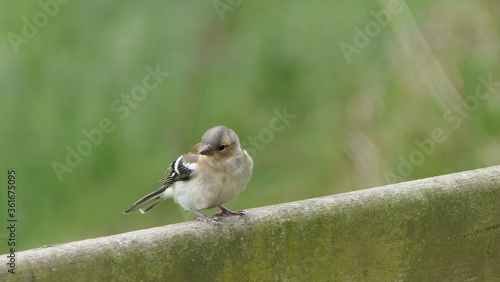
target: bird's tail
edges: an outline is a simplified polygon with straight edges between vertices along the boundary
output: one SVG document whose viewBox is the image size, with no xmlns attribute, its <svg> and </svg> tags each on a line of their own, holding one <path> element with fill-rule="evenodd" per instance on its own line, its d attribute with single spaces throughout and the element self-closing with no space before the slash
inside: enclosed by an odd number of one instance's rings
<svg viewBox="0 0 500 282">
<path fill-rule="evenodd" d="M 162 186 L 157 190 L 145 196 L 132 205 L 131 207 L 124 212 L 124 214 L 135 212 L 136 210 L 140 210 L 141 213 L 146 213 L 156 205 L 166 199 L 173 197 L 173 189 L 168 186 Z"/>
</svg>

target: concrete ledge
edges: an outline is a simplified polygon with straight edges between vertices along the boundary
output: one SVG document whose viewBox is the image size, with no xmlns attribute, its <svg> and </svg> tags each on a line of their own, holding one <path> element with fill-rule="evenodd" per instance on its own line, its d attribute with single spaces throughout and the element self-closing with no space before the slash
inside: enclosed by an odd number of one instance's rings
<svg viewBox="0 0 500 282">
<path fill-rule="evenodd" d="M 0 279 L 67 281 L 138 280 L 193 281 L 222 280 L 226 281 L 315 280 L 323 281 L 348 280 L 380 280 L 441 281 L 450 279 L 480 281 L 500 279 L 500 166 L 487 168 L 319 198 L 247 210 L 247 218 L 233 217 L 224 219 L 220 228 L 201 222 L 194 221 L 25 251 L 18 253 L 17 275 L 8 274 L 5 262 L 0 265 Z"/>
</svg>

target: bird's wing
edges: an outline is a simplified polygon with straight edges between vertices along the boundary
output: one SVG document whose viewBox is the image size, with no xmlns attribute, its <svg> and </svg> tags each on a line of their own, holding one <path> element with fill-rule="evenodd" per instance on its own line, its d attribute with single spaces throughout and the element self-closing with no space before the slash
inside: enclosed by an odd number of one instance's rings
<svg viewBox="0 0 500 282">
<path fill-rule="evenodd" d="M 178 181 L 185 181 L 190 179 L 193 175 L 194 169 L 195 171 L 197 165 L 196 161 L 199 155 L 190 154 L 192 153 L 188 153 L 178 158 L 177 160 L 171 163 L 165 174 L 165 177 L 160 180 L 164 182 L 164 186 L 170 186 L 174 183 Z"/>
<path fill-rule="evenodd" d="M 163 200 L 173 197 L 173 189 L 166 190 L 169 188 L 177 181 L 185 181 L 191 179 L 193 173 L 197 166 L 196 161 L 198 156 L 193 154 L 188 153 L 180 157 L 170 164 L 166 172 L 166 176 L 159 181 L 163 181 L 163 186 L 159 188 L 155 191 L 141 198 L 123 213 L 131 213 L 139 209 L 143 213 L 147 212 Z"/>
</svg>

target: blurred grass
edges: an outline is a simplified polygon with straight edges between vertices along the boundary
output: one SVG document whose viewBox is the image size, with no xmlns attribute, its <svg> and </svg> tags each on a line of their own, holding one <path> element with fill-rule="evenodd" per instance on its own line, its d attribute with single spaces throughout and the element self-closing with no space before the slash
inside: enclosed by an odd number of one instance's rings
<svg viewBox="0 0 500 282">
<path fill-rule="evenodd" d="M 197 142 L 206 129 L 219 124 L 234 128 L 243 142 L 268 127 L 276 109 L 286 109 L 297 117 L 256 155 L 253 178 L 246 191 L 227 205 L 233 209 L 243 209 L 338 193 L 386 184 L 385 172 L 397 172 L 400 161 L 418 148 L 414 141 L 429 138 L 434 128 L 443 128 L 449 137 L 404 180 L 421 178 L 499 164 L 500 150 L 500 101 L 498 89 L 487 101 L 482 101 L 458 129 L 453 130 L 443 118 L 443 113 L 473 93 L 479 84 L 478 76 L 493 75 L 493 81 L 500 81 L 500 5 L 495 1 L 412 2 L 385 27 L 348 64 L 339 46 L 342 41 L 353 45 L 354 27 L 364 28 L 373 18 L 370 12 L 383 9 L 376 3 L 337 1 L 270 3 L 259 1 L 244 1 L 220 20 L 211 2 L 135 1 L 73 2 L 59 6 L 59 12 L 15 53 L 7 37 L 10 32 L 21 34 L 22 16 L 30 19 L 41 9 L 36 2 L 6 2 L 1 12 L 2 29 L 0 76 L 1 102 L 0 106 L 2 170 L 16 169 L 18 178 L 18 250 L 112 234 L 188 220 L 194 217 L 193 213 L 183 211 L 170 200 L 146 214 L 122 215 L 123 211 L 140 197 L 156 188 L 170 162 Z M 81 131 L 95 129 L 103 118 L 111 118 L 115 127 L 81 164 L 59 182 L 51 166 L 52 161 L 65 163 L 66 145 L 74 148 L 84 138 Z M 122 120 L 109 108 L 113 101 L 142 83 L 146 66 L 157 67 L 171 74 Z M 4 229 L 0 235 L 2 253 L 7 252 Z M 427 51 L 419 45 L 420 34 L 429 47 Z M 419 29 L 411 29 L 411 16 Z M 5 223 L 6 207 L 0 216 Z M 402 40 L 410 43 L 410 49 L 404 47 Z M 0 206 L 5 207 L 5 192 Z"/>
</svg>

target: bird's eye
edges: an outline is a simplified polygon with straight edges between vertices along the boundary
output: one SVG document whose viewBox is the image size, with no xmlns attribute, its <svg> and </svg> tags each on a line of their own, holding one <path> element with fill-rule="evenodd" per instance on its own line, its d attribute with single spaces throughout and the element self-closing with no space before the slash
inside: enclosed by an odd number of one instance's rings
<svg viewBox="0 0 500 282">
<path fill-rule="evenodd" d="M 227 147 L 225 145 L 221 145 L 217 148 L 221 151 L 222 151 Z"/>
</svg>

